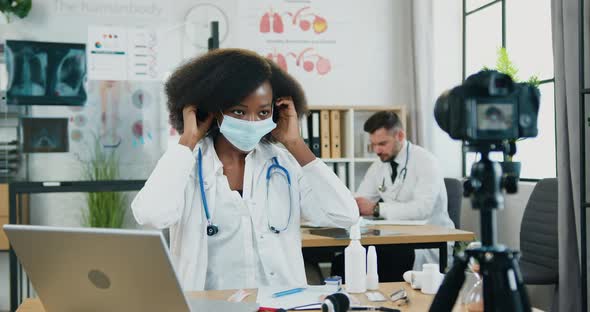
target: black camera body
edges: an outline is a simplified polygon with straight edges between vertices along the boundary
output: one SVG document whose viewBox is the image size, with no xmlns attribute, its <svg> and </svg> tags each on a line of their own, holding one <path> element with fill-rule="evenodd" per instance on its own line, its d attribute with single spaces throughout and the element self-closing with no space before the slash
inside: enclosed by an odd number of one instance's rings
<svg viewBox="0 0 590 312">
<path fill-rule="evenodd" d="M 538 88 L 526 83 L 516 83 L 507 75 L 491 70 L 485 70 L 468 77 L 464 83 L 442 94 L 437 100 L 435 107 L 435 118 L 440 127 L 454 139 L 473 142 L 498 142 L 506 140 L 515 140 L 519 138 L 534 137 L 538 134 L 537 119 L 540 101 L 540 93 Z"/>
</svg>

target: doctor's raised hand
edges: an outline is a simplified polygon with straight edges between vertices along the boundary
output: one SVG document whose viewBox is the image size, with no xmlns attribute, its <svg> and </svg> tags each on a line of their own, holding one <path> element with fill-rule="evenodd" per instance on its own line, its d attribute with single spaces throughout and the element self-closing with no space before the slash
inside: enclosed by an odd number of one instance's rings
<svg viewBox="0 0 590 312">
<path fill-rule="evenodd" d="M 182 112 L 183 117 L 184 129 L 179 141 L 179 144 L 186 146 L 192 151 L 195 147 L 198 142 L 205 137 L 209 129 L 214 118 L 214 114 L 208 114 L 207 118 L 203 121 L 198 121 L 197 116 L 197 109 L 194 105 L 190 105 L 185 107 Z"/>
<path fill-rule="evenodd" d="M 274 113 L 278 115 L 277 126 L 271 133 L 275 139 L 284 145 L 289 145 L 300 139 L 299 130 L 298 119 L 293 100 L 290 96 L 286 97 L 280 97 L 276 99 L 274 110 L 275 108 L 276 112 Z"/>
<path fill-rule="evenodd" d="M 292 97 L 288 96 L 289 97 L 281 97 L 277 98 L 274 109 L 276 109 L 279 117 L 277 122 L 277 126 L 271 133 L 276 140 L 284 145 L 287 149 L 295 158 L 301 166 L 304 166 L 312 161 L 316 158 L 300 135 L 298 117 Z"/>
</svg>

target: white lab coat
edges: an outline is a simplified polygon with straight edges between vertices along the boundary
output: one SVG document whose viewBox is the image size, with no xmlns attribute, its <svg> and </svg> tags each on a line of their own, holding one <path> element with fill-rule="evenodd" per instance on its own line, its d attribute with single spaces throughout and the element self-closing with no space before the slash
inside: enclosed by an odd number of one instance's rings
<svg viewBox="0 0 590 312">
<path fill-rule="evenodd" d="M 243 189 L 243 198 L 231 191 L 223 172 L 223 167 L 215 151 L 212 138 L 204 138 L 192 152 L 185 146 L 179 144 L 172 147 L 164 154 L 142 189 L 135 198 L 131 206 L 134 216 L 138 223 L 162 229 L 170 227 L 170 246 L 172 258 L 182 286 L 185 291 L 270 286 L 298 286 L 306 284 L 301 246 L 300 217 L 318 225 L 347 228 L 358 221 L 358 209 L 350 192 L 333 172 L 318 158 L 302 168 L 288 151 L 268 143 L 259 143 L 255 149 L 246 156 Z M 268 203 L 266 199 L 267 191 L 266 174 L 274 156 L 278 157 L 278 162 L 289 171 L 291 177 L 292 213 L 288 228 L 279 234 L 272 233 L 269 229 L 269 223 L 281 228 L 288 223 L 289 197 L 285 180 L 275 184 L 275 174 L 271 180 Z M 203 154 L 203 182 L 212 222 L 219 226 L 219 233 L 211 238 L 206 235 L 207 220 L 203 208 L 197 173 L 197 152 L 200 147 Z"/>
<path fill-rule="evenodd" d="M 427 220 L 428 223 L 454 229 L 454 225 L 448 214 L 447 205 L 447 195 L 441 170 L 435 157 L 423 148 L 414 144 L 409 143 L 409 153 L 407 153 L 408 143 L 404 141 L 402 149 L 394 159 L 398 164 L 397 171 L 398 173 L 394 183 L 390 182 L 392 170 L 390 163 L 377 160 L 371 165 L 359 187 L 356 196 L 363 197 L 375 202 L 382 198 L 384 202 L 380 204 L 380 215 L 389 220 Z M 431 250 L 416 250 L 414 266 L 414 270 L 422 270 L 422 263 L 438 263 L 438 250 Z M 452 243 L 449 243 L 448 254 L 450 264 L 452 253 Z M 406 176 L 404 180 L 403 169 L 407 160 Z"/>
</svg>

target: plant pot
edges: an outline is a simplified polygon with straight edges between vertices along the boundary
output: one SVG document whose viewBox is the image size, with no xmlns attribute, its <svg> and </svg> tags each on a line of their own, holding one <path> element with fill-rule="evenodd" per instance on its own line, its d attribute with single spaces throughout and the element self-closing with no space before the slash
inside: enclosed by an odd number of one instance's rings
<svg viewBox="0 0 590 312">
<path fill-rule="evenodd" d="M 503 161 L 505 162 L 500 162 L 500 164 L 502 168 L 503 176 L 509 175 L 511 176 L 515 176 L 518 181 L 520 178 L 521 166 L 521 162 Z"/>
</svg>

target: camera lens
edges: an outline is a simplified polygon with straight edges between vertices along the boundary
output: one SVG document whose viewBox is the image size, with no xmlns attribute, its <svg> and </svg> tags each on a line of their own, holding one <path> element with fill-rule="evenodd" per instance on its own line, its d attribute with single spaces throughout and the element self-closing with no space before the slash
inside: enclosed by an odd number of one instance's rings
<svg viewBox="0 0 590 312">
<path fill-rule="evenodd" d="M 436 102 L 434 111 L 435 119 L 437 123 L 441 129 L 448 133 L 449 131 L 449 105 L 448 98 L 449 100 L 450 91 L 446 91 L 440 95 Z"/>
</svg>

